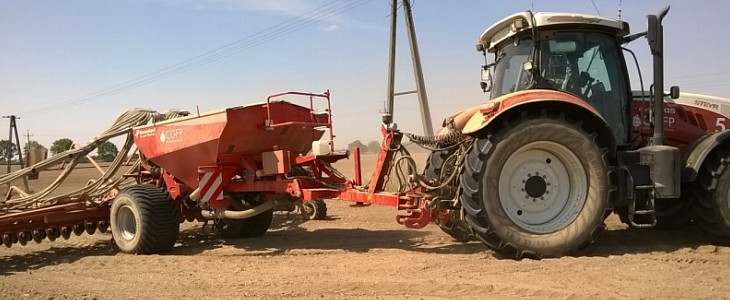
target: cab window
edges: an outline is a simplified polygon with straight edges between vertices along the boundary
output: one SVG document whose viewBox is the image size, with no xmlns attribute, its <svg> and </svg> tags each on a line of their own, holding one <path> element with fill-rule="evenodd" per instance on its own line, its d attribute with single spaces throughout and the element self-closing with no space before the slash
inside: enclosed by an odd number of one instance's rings
<svg viewBox="0 0 730 300">
<path fill-rule="evenodd" d="M 561 90 L 582 98 L 598 110 L 610 125 L 619 143 L 626 143 L 628 139 L 628 120 L 626 82 L 620 49 L 614 36 L 598 32 L 562 32 L 548 32 L 543 35 L 540 44 L 540 74 L 547 88 Z"/>
</svg>

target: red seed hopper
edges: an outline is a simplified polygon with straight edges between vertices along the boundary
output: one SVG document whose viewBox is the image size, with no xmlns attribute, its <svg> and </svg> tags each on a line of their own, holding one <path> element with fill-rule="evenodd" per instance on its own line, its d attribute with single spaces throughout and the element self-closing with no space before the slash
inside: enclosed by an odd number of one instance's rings
<svg viewBox="0 0 730 300">
<path fill-rule="evenodd" d="M 150 161 L 172 175 L 187 186 L 194 187 L 198 186 L 198 167 L 209 166 L 240 166 L 246 169 L 255 170 L 261 169 L 262 153 L 284 150 L 294 155 L 307 154 L 311 149 L 313 141 L 318 141 L 329 128 L 331 137 L 331 125 L 329 93 L 315 94 L 289 92 L 270 96 L 265 103 L 230 108 L 172 120 L 135 128 L 134 135 L 135 142 L 142 154 Z M 292 94 L 310 96 L 310 108 L 288 102 L 274 99 L 280 96 Z M 327 99 L 325 112 L 315 113 L 313 101 L 318 97 Z"/>
<path fill-rule="evenodd" d="M 190 116 L 135 128 L 134 133 L 135 142 L 149 166 L 145 167 L 150 176 L 140 175 L 139 181 L 165 186 L 170 196 L 177 201 L 193 200 L 194 206 L 201 208 L 205 218 L 235 218 L 230 210 L 233 198 L 255 195 L 270 200 L 286 197 L 304 200 L 306 205 L 315 208 L 310 201 L 329 198 L 337 198 L 356 202 L 391 205 L 408 212 L 397 219 L 408 227 L 423 227 L 431 220 L 431 215 L 422 211 L 423 195 L 412 197 L 397 193 L 382 193 L 389 162 L 394 160 L 392 147 L 398 147 L 402 135 L 384 131 L 383 149 L 380 153 L 375 171 L 368 186 L 363 186 L 360 178 L 359 151 L 354 152 L 356 172 L 354 179 L 348 179 L 330 165 L 350 155 L 347 151 L 334 152 L 329 91 L 322 94 L 287 92 L 269 96 L 266 102 Z M 287 102 L 274 100 L 284 96 L 308 96 L 308 107 Z M 196 209 L 182 210 L 188 219 L 198 218 L 201 211 Z M 315 100 L 326 100 L 326 106 L 319 114 L 315 108 Z M 326 141 L 318 141 L 327 131 L 330 135 Z"/>
</svg>

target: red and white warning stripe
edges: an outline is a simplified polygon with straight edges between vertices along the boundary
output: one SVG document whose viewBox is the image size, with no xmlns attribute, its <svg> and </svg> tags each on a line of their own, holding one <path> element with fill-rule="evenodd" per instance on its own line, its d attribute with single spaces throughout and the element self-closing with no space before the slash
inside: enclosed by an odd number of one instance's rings
<svg viewBox="0 0 730 300">
<path fill-rule="evenodd" d="M 213 199 L 218 200 L 223 200 L 223 189 L 224 189 L 222 172 L 217 168 L 199 168 L 199 185 L 201 198 L 200 201 L 203 202 L 208 202 Z"/>
</svg>

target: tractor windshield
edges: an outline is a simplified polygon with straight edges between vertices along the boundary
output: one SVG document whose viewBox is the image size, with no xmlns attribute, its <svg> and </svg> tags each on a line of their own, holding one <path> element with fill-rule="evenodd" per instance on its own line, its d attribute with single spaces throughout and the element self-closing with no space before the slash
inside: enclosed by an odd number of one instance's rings
<svg viewBox="0 0 730 300">
<path fill-rule="evenodd" d="M 524 70 L 523 64 L 529 60 L 534 48 L 534 44 L 532 38 L 528 36 L 517 39 L 512 43 L 506 45 L 497 51 L 497 57 L 495 61 L 495 72 L 494 83 L 491 96 L 493 98 L 521 90 L 526 89 L 532 81 L 532 74 L 528 71 Z"/>
<path fill-rule="evenodd" d="M 550 89 L 563 91 L 581 98 L 593 106 L 611 126 L 619 143 L 626 142 L 628 138 L 627 109 L 628 93 L 625 69 L 620 48 L 615 36 L 597 31 L 577 31 L 551 30 L 539 32 L 539 42 L 535 43 L 531 36 L 524 36 L 504 45 L 497 49 L 494 67 L 494 80 L 492 88 L 491 98 L 530 88 Z"/>
</svg>

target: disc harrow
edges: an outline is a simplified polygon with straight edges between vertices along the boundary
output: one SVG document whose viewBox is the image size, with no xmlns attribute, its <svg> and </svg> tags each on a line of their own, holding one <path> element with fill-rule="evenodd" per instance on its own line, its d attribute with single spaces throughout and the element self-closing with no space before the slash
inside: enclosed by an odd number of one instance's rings
<svg viewBox="0 0 730 300">
<path fill-rule="evenodd" d="M 47 239 L 52 242 L 60 238 L 67 240 L 73 235 L 79 236 L 85 233 L 92 235 L 97 231 L 101 233 L 106 233 L 109 227 L 108 221 L 88 221 L 83 223 L 71 225 L 56 227 L 41 228 L 28 231 L 12 232 L 5 232 L 0 237 L 4 246 L 9 248 L 16 244 L 23 246 L 27 245 L 31 241 L 40 244 L 43 240 Z"/>
</svg>

